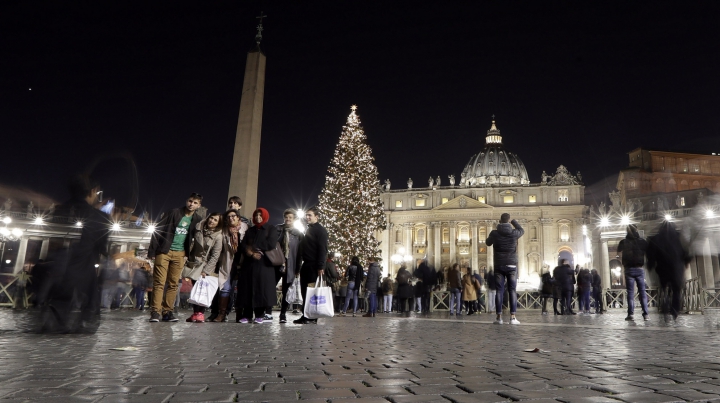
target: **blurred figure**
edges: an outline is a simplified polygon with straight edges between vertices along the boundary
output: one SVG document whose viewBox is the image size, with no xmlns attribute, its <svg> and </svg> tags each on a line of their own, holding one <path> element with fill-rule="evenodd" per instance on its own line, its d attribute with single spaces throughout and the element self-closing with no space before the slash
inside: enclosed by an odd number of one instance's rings
<svg viewBox="0 0 720 403">
<path fill-rule="evenodd" d="M 502 316 L 501 318 L 506 282 L 509 295 L 509 303 L 511 318 L 510 324 L 520 324 L 515 315 L 517 308 L 517 295 L 516 291 L 517 279 L 517 266 L 518 262 L 517 251 L 517 247 L 518 239 L 524 234 L 524 230 L 515 219 L 510 220 L 510 214 L 504 212 L 500 218 L 500 222 L 495 230 L 491 231 L 486 241 L 487 246 L 493 246 L 494 251 L 493 262 L 495 270 L 495 277 L 497 289 L 496 300 L 496 317 L 495 324 L 503 324 Z"/>
<path fill-rule="evenodd" d="M 541 288 L 540 292 L 541 300 L 541 315 L 548 315 L 547 309 L 548 298 L 553 297 L 553 279 L 549 271 L 545 272 L 541 275 Z"/>
<path fill-rule="evenodd" d="M 592 293 L 595 305 L 595 311 L 598 315 L 603 313 L 602 306 L 602 281 L 600 276 L 596 269 L 591 269 L 592 283 Z"/>
<path fill-rule="evenodd" d="M 384 313 L 388 313 L 392 312 L 392 304 L 394 289 L 394 283 L 392 278 L 388 276 L 384 279 L 382 283 L 383 299 L 383 309 Z"/>
<path fill-rule="evenodd" d="M 101 256 L 107 257 L 107 250 L 110 218 L 95 207 L 99 204 L 100 185 L 84 175 L 79 175 L 72 179 L 69 187 L 71 198 L 67 204 L 58 210 L 73 210 L 77 219 L 83 224 L 80 240 L 66 251 L 67 260 L 61 258 L 63 254 L 56 255 L 61 260 L 55 260 L 47 281 L 47 298 L 43 295 L 40 301 L 43 306 L 40 332 L 78 333 L 95 333 L 99 325 L 100 316 L 99 311 L 100 298 L 97 265 L 101 264 Z M 78 316 L 73 309 L 79 306 L 80 311 Z"/>
<path fill-rule="evenodd" d="M 465 275 L 461 278 L 462 295 L 462 299 L 467 306 L 467 315 L 473 315 L 477 310 L 477 293 L 481 286 L 477 279 L 472 275 L 472 268 L 468 267 Z M 459 316 L 462 313 L 458 313 Z"/>
<path fill-rule="evenodd" d="M 379 266 L 375 258 L 372 257 L 368 259 L 369 264 L 366 281 L 366 291 L 368 298 L 369 306 L 367 312 L 363 317 L 375 317 L 378 303 L 377 294 L 381 273 Z"/>
<path fill-rule="evenodd" d="M 450 299 L 449 303 L 450 315 L 461 315 L 462 311 L 461 295 L 463 286 L 461 274 L 458 263 L 454 263 L 448 271 L 447 277 L 449 296 Z"/>
<path fill-rule="evenodd" d="M 340 316 L 345 316 L 351 299 L 354 302 L 353 307 L 353 317 L 355 317 L 359 309 L 358 302 L 359 289 L 362 283 L 364 274 L 363 269 L 357 256 L 353 256 L 351 259 L 351 263 L 346 270 L 346 276 L 348 283 L 347 290 L 347 294 L 344 306 L 341 312 Z"/>
<path fill-rule="evenodd" d="M 396 277 L 397 285 L 397 293 L 396 297 L 398 302 L 398 309 L 399 313 L 403 313 L 411 310 L 410 301 L 413 297 L 413 290 L 411 285 L 409 281 L 411 276 L 405 265 L 403 264 L 398 271 Z"/>
<path fill-rule="evenodd" d="M 627 233 L 625 239 L 621 240 L 617 248 L 617 254 L 621 259 L 624 269 L 627 293 L 628 307 L 628 315 L 625 320 L 631 321 L 634 320 L 634 289 L 636 283 L 644 320 L 649 320 L 648 312 L 647 299 L 645 289 L 646 285 L 643 266 L 645 262 L 645 257 L 648 246 L 647 240 L 641 238 L 635 225 L 627 225 Z"/>
<path fill-rule="evenodd" d="M 479 288 L 476 289 L 477 303 L 477 311 L 481 312 L 486 309 L 485 308 L 485 304 L 483 303 L 482 296 L 482 289 L 485 283 L 483 277 L 478 274 L 477 271 L 473 270 L 473 276 L 477 281 L 478 282 L 475 284 L 479 284 Z"/>
<path fill-rule="evenodd" d="M 491 268 L 485 275 L 485 282 L 487 291 L 487 295 L 486 299 L 488 304 L 487 309 L 488 312 L 495 312 L 495 307 L 496 293 L 497 287 L 494 272 Z"/>
<path fill-rule="evenodd" d="M 590 296 L 592 284 L 592 275 L 588 268 L 583 268 L 578 271 L 577 279 L 578 289 L 579 310 L 581 314 L 591 314 L 590 307 Z"/>
<path fill-rule="evenodd" d="M 681 244 L 680 237 L 673 223 L 666 221 L 660 226 L 659 232 L 654 236 L 650 237 L 647 252 L 647 265 L 648 269 L 655 269 L 658 275 L 661 286 L 664 290 L 664 299 L 660 305 L 664 314 L 670 313 L 676 319 L 681 308 L 681 293 L 685 282 L 684 275 L 685 268 L 691 259 L 689 255 L 684 249 Z"/>
<path fill-rule="evenodd" d="M 415 302 L 415 306 L 414 308 L 416 313 L 422 313 L 422 303 L 425 292 L 425 287 L 422 280 L 418 279 L 413 286 L 414 290 Z"/>
<path fill-rule="evenodd" d="M 135 308 L 142 311 L 145 307 L 145 293 L 149 283 L 148 278 L 148 273 L 149 265 L 144 264 L 140 267 L 135 269 L 133 275 L 132 279 L 132 283 L 133 295 L 135 299 Z"/>
<path fill-rule="evenodd" d="M 420 309 L 422 313 L 429 313 L 431 298 L 431 294 L 433 291 L 437 277 L 435 270 L 427 264 L 427 260 L 422 260 L 415 272 L 415 277 L 421 280 L 424 287 Z"/>
<path fill-rule="evenodd" d="M 562 302 L 565 310 L 562 314 L 575 315 L 578 314 L 572 311 L 572 298 L 576 281 L 573 268 L 569 265 L 569 261 L 566 259 L 562 259 L 560 264 L 555 270 L 555 280 L 560 283 L 562 298 Z"/>
<path fill-rule="evenodd" d="M 557 266 L 553 271 L 553 279 L 552 283 L 553 293 L 553 307 L 555 315 L 564 315 L 565 311 L 565 307 L 564 302 L 562 291 L 562 284 L 560 280 L 562 276 L 562 270 L 561 266 Z M 560 303 L 560 307 L 558 310 L 558 303 Z"/>
</svg>

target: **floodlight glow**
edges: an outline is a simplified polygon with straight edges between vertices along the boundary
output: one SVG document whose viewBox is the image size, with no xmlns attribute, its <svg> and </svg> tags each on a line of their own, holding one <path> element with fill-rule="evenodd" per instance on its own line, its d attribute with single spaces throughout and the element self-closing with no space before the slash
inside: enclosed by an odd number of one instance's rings
<svg viewBox="0 0 720 403">
<path fill-rule="evenodd" d="M 99 267 L 99 264 L 95 264 L 94 267 L 97 268 Z"/>
<path fill-rule="evenodd" d="M 7 236 L 9 236 L 11 233 L 9 229 L 5 228 L 0 228 L 0 235 Z"/>
<path fill-rule="evenodd" d="M 77 221 L 75 224 L 76 227 L 81 228 L 83 227 L 83 225 L 82 221 Z"/>
<path fill-rule="evenodd" d="M 609 218 L 607 217 L 602 217 L 600 221 L 600 226 L 606 227 L 610 225 Z"/>
<path fill-rule="evenodd" d="M 630 217 L 627 215 L 623 215 L 621 218 L 621 225 L 629 225 L 630 223 Z"/>
<path fill-rule="evenodd" d="M 405 249 L 406 248 L 403 247 L 399 248 L 398 253 L 398 254 L 403 255 L 405 254 Z"/>
<path fill-rule="evenodd" d="M 297 217 L 303 217 L 305 213 L 302 209 L 298 209 L 297 212 Z"/>
<path fill-rule="evenodd" d="M 582 231 L 583 235 L 587 235 L 587 225 L 583 225 L 582 227 Z"/>
<path fill-rule="evenodd" d="M 714 218 L 715 216 L 715 214 L 713 210 L 708 209 L 708 210 L 705 211 L 705 214 L 706 218 Z"/>
<path fill-rule="evenodd" d="M 12 221 L 12 219 L 11 218 L 6 216 L 7 217 L 4 217 L 2 221 L 3 221 L 4 225 L 5 223 L 6 225 L 11 223 Z"/>
<path fill-rule="evenodd" d="M 6 264 L 10 264 L 11 262 L 11 260 L 9 259 L 5 261 Z"/>
<path fill-rule="evenodd" d="M 305 228 L 301 221 L 301 220 L 297 219 L 299 220 L 294 221 L 293 226 L 296 229 L 304 233 L 306 229 Z"/>
<path fill-rule="evenodd" d="M 34 221 L 34 224 L 37 225 L 43 225 L 44 223 L 43 218 L 41 217 L 36 217 Z"/>
<path fill-rule="evenodd" d="M 121 227 L 119 223 L 113 223 L 112 228 L 113 231 L 120 231 L 121 229 Z"/>
<path fill-rule="evenodd" d="M 146 230 L 146 232 L 150 233 L 154 233 L 156 229 L 156 226 L 153 224 L 149 224 Z"/>
<path fill-rule="evenodd" d="M 665 214 L 664 219 L 666 221 L 670 221 L 672 220 L 672 216 L 669 214 Z"/>
<path fill-rule="evenodd" d="M 411 255 L 405 255 L 404 257 L 404 261 L 407 262 L 411 262 L 413 260 L 413 256 Z"/>
<path fill-rule="evenodd" d="M 18 238 L 22 236 L 23 232 L 21 229 L 15 228 L 14 230 L 13 228 L 11 232 L 13 236 L 18 237 Z"/>
</svg>

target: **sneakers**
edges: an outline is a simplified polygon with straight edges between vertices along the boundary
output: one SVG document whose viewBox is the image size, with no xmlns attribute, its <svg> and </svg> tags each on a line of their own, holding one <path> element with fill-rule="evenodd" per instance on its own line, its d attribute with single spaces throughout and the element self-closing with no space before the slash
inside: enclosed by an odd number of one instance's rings
<svg viewBox="0 0 720 403">
<path fill-rule="evenodd" d="M 643 317 L 644 321 L 649 321 L 650 319 L 648 314 L 643 314 Z"/>
<path fill-rule="evenodd" d="M 294 314 L 298 314 L 299 313 L 298 309 L 293 309 L 292 313 Z"/>
<path fill-rule="evenodd" d="M 204 323 L 205 321 L 204 313 L 203 313 L 200 312 L 194 315 L 195 317 L 194 322 L 197 323 Z"/>
<path fill-rule="evenodd" d="M 197 317 L 197 313 L 195 311 L 191 316 L 186 319 L 186 322 L 191 322 L 189 323 L 195 322 Z"/>
<path fill-rule="evenodd" d="M 307 322 L 305 317 L 302 317 L 293 321 L 294 324 L 306 324 Z"/>
<path fill-rule="evenodd" d="M 273 320 L 273 316 L 268 314 L 265 314 L 263 319 L 265 320 L 269 320 L 271 321 Z"/>
<path fill-rule="evenodd" d="M 286 317 L 282 316 L 281 315 L 279 322 L 280 323 L 285 323 L 287 322 Z"/>
<path fill-rule="evenodd" d="M 518 325 L 521 323 L 515 318 L 511 318 L 510 324 L 513 325 Z"/>
<path fill-rule="evenodd" d="M 257 317 L 259 318 L 255 318 L 254 323 L 255 324 L 262 324 L 264 319 Z"/>
<path fill-rule="evenodd" d="M 177 322 L 178 320 L 179 319 L 174 316 L 173 312 L 168 312 L 164 314 L 163 313 L 162 320 L 164 322 Z"/>
<path fill-rule="evenodd" d="M 342 317 L 346 316 L 346 313 L 345 312 L 341 312 L 337 315 Z"/>
<path fill-rule="evenodd" d="M 153 322 L 159 322 L 161 317 L 160 318 L 160 314 L 157 312 L 152 312 L 151 315 L 149 322 L 155 323 Z"/>
<path fill-rule="evenodd" d="M 238 323 L 247 324 L 249 322 L 247 318 L 241 318 L 238 322 Z"/>
<path fill-rule="evenodd" d="M 496 319 L 493 323 L 494 324 L 502 325 L 504 323 L 502 318 L 500 318 Z"/>
<path fill-rule="evenodd" d="M 634 321 L 634 319 L 633 315 L 629 314 L 625 319 L 627 321 Z"/>
</svg>

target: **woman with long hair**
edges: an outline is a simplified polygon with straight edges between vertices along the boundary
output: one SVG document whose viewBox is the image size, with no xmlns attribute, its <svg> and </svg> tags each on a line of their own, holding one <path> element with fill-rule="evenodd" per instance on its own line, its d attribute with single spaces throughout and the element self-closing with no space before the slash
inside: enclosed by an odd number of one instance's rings
<svg viewBox="0 0 720 403">
<path fill-rule="evenodd" d="M 222 231 L 223 225 L 221 213 L 211 213 L 206 219 L 197 224 L 195 236 L 192 242 L 190 254 L 187 265 L 190 269 L 190 277 L 194 285 L 201 278 L 208 276 L 217 277 L 216 270 L 216 266 L 222 250 Z M 193 315 L 189 317 L 186 321 L 200 323 L 205 321 L 204 315 L 205 307 L 193 303 Z"/>
<path fill-rule="evenodd" d="M 241 217 L 238 211 L 234 209 L 229 209 L 223 215 L 223 246 L 221 255 L 216 270 L 219 280 L 218 284 L 219 290 L 217 304 L 213 304 L 214 310 L 212 316 L 207 320 L 213 322 L 226 322 L 229 311 L 231 294 L 233 290 L 233 275 L 236 270 L 232 270 L 239 265 L 241 258 L 241 254 L 238 254 L 238 247 L 248 227 L 245 223 L 241 221 Z"/>
<path fill-rule="evenodd" d="M 345 316 L 351 299 L 354 301 L 353 309 L 353 318 L 358 313 L 358 298 L 360 286 L 363 280 L 364 274 L 363 269 L 357 256 L 353 256 L 351 259 L 351 263 L 348 267 L 345 275 L 348 281 L 347 292 L 344 307 L 341 312 L 340 316 Z"/>
<path fill-rule="evenodd" d="M 238 273 L 237 323 L 247 323 L 254 318 L 254 324 L 262 324 L 266 308 L 276 305 L 276 285 L 275 268 L 265 253 L 274 249 L 278 241 L 278 231 L 276 227 L 269 224 L 269 214 L 265 208 L 258 208 L 253 212 L 252 217 L 253 226 L 246 233 L 238 249 L 238 253 L 242 253 L 244 258 Z"/>
</svg>

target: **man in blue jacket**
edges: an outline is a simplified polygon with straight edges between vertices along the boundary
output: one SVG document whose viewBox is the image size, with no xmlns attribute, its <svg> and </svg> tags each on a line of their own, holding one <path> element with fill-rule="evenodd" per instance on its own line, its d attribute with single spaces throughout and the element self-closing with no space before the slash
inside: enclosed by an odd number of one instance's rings
<svg viewBox="0 0 720 403">
<path fill-rule="evenodd" d="M 494 250 L 494 263 L 495 277 L 497 289 L 496 298 L 496 317 L 495 324 L 504 324 L 501 316 L 504 297 L 505 283 L 507 282 L 510 301 L 511 324 L 520 324 L 515 315 L 517 307 L 517 296 L 516 292 L 517 278 L 517 266 L 518 262 L 517 253 L 517 244 L 518 240 L 525 232 L 515 219 L 511 221 L 509 213 L 503 213 L 500 218 L 500 222 L 496 230 L 491 231 L 486 241 L 486 246 L 493 246 Z"/>
</svg>

